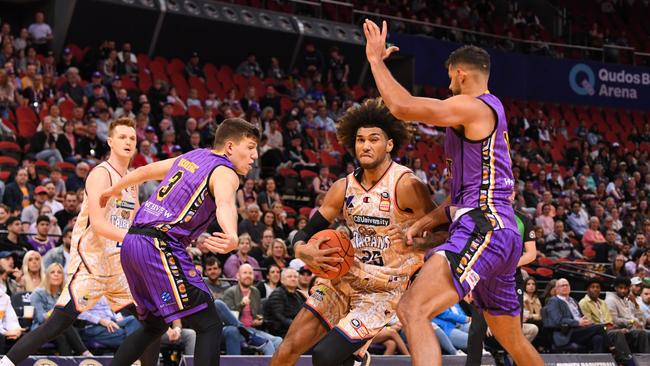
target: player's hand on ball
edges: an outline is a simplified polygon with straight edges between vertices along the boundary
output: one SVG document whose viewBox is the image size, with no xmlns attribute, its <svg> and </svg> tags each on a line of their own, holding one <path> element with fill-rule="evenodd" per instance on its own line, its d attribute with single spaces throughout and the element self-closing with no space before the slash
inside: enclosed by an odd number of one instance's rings
<svg viewBox="0 0 650 366">
<path fill-rule="evenodd" d="M 207 237 L 199 246 L 200 251 L 205 251 L 214 252 L 222 254 L 228 253 L 237 248 L 238 244 L 238 240 L 234 236 L 230 236 L 224 233 L 220 232 L 213 232 L 211 236 Z"/>
<path fill-rule="evenodd" d="M 386 47 L 387 29 L 387 25 L 386 21 L 382 21 L 382 27 L 380 30 L 379 26 L 369 19 L 366 19 L 363 25 L 364 33 L 367 41 L 366 48 L 366 54 L 369 62 L 376 62 L 384 60 L 390 56 L 394 52 L 399 51 L 399 48 L 395 46 Z"/>
<path fill-rule="evenodd" d="M 296 256 L 304 262 L 310 268 L 314 270 L 329 271 L 338 272 L 338 268 L 328 264 L 332 264 L 339 263 L 345 260 L 341 257 L 332 257 L 329 255 L 336 253 L 342 254 L 342 249 L 339 247 L 323 249 L 319 249 L 321 244 L 329 240 L 329 237 L 322 237 L 314 241 L 309 241 L 308 243 L 296 245 Z"/>
<path fill-rule="evenodd" d="M 104 208 L 112 197 L 116 197 L 119 196 L 120 192 L 115 192 L 112 187 L 107 189 L 101 194 L 100 199 L 100 207 Z"/>
</svg>

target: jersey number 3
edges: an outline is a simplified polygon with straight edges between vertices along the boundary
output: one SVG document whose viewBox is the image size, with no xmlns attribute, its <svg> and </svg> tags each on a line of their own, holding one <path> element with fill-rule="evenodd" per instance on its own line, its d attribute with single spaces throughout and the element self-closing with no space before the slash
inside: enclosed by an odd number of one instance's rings
<svg viewBox="0 0 650 366">
<path fill-rule="evenodd" d="M 158 201 L 162 201 L 164 197 L 166 197 L 173 188 L 179 182 L 182 177 L 184 172 L 181 170 L 179 170 L 169 179 L 166 185 L 161 186 L 159 190 L 157 195 L 157 199 Z"/>
</svg>

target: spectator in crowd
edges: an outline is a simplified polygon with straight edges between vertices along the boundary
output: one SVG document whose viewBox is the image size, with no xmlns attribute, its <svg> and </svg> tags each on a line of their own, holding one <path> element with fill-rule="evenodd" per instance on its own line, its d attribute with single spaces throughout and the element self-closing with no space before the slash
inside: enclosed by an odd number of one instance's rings
<svg viewBox="0 0 650 366">
<path fill-rule="evenodd" d="M 245 180 L 242 188 L 237 191 L 237 201 L 239 209 L 239 213 L 243 218 L 247 218 L 247 213 L 246 213 L 249 204 L 257 202 L 257 192 L 254 190 L 255 186 L 255 181 L 249 178 Z M 259 205 L 258 208 L 259 211 Z"/>
<path fill-rule="evenodd" d="M 277 186 L 274 178 L 270 177 L 265 179 L 265 190 L 258 195 L 257 202 L 262 211 L 265 212 L 270 211 L 272 203 L 278 201 L 282 201 L 279 193 L 277 190 Z"/>
<path fill-rule="evenodd" d="M 287 268 L 289 264 L 288 259 L 288 250 L 284 240 L 277 238 L 274 239 L 269 247 L 265 257 L 262 263 L 262 267 L 268 267 L 274 265 L 281 269 Z M 266 234 L 268 230 L 264 232 Z"/>
<path fill-rule="evenodd" d="M 122 45 L 122 51 L 118 52 L 118 58 L 119 62 L 118 67 L 118 73 L 121 75 L 125 74 L 131 76 L 135 76 L 138 72 L 138 61 L 136 55 L 132 51 L 131 44 L 127 42 Z"/>
<path fill-rule="evenodd" d="M 315 81 L 320 81 L 323 68 L 324 62 L 322 55 L 316 48 L 314 44 L 310 42 L 306 44 L 304 52 L 302 59 L 301 65 L 303 76 L 305 76 L 309 79 Z"/>
<path fill-rule="evenodd" d="M 571 212 L 568 216 L 567 222 L 570 228 L 579 240 L 584 235 L 588 228 L 588 216 L 586 212 L 582 207 L 581 201 L 574 201 L 571 205 Z"/>
<path fill-rule="evenodd" d="M 36 222 L 36 226 L 37 230 L 36 235 L 28 236 L 27 242 L 31 247 L 31 249 L 35 250 L 43 255 L 48 251 L 55 247 L 56 241 L 54 238 L 49 237 L 49 232 L 51 223 L 49 216 L 42 215 L 37 218 Z"/>
<path fill-rule="evenodd" d="M 266 270 L 266 281 L 259 281 L 256 286 L 260 293 L 262 300 L 266 299 L 270 296 L 272 292 L 280 286 L 281 278 L 281 269 L 275 264 L 269 264 L 271 265 L 265 266 Z"/>
<path fill-rule="evenodd" d="M 650 273 L 650 261 L 648 258 L 648 252 L 645 250 L 637 250 L 632 256 L 631 260 L 625 264 L 625 269 L 628 277 L 634 277 L 639 269 L 643 269 Z"/>
<path fill-rule="evenodd" d="M 21 217 L 21 221 L 23 225 L 23 231 L 27 233 L 31 224 L 35 223 L 39 215 L 40 210 L 42 209 L 46 202 L 48 197 L 47 189 L 43 186 L 39 186 L 34 189 L 34 200 L 32 204 L 22 210 Z"/>
<path fill-rule="evenodd" d="M 554 232 L 546 238 L 544 251 L 548 257 L 560 259 L 569 259 L 574 260 L 583 258 L 583 255 L 575 248 L 568 235 L 564 231 L 564 223 L 558 219 L 554 225 Z"/>
<path fill-rule="evenodd" d="M 177 319 L 172 322 L 171 326 L 161 338 L 161 345 L 166 346 L 176 344 L 183 346 L 183 355 L 188 356 L 193 356 L 196 342 L 196 333 L 193 329 L 187 328 L 183 328 L 181 319 Z"/>
<path fill-rule="evenodd" d="M 48 236 L 55 238 L 59 238 L 62 232 L 57 223 L 56 217 L 52 213 L 51 208 L 47 205 L 43 205 L 39 211 L 38 215 L 40 216 L 43 215 L 49 217 L 50 221 L 50 227 L 48 232 Z M 28 230 L 27 230 L 26 234 L 37 234 L 37 223 L 35 222 L 30 225 Z"/>
<path fill-rule="evenodd" d="M 53 35 L 51 27 L 45 22 L 45 17 L 44 13 L 39 11 L 35 15 L 35 22 L 30 25 L 28 29 L 29 34 L 31 39 L 31 43 L 39 48 L 39 53 L 44 54 L 50 46 L 50 44 L 53 39 Z"/>
<path fill-rule="evenodd" d="M 629 277 L 625 268 L 626 261 L 627 261 L 625 256 L 621 254 L 617 254 L 614 259 L 613 263 L 611 265 L 607 270 L 607 274 L 612 275 L 616 277 Z"/>
<path fill-rule="evenodd" d="M 612 316 L 611 311 L 605 301 L 599 298 L 602 286 L 598 279 L 592 278 L 587 283 L 587 293 L 584 298 L 580 300 L 579 305 L 585 317 L 595 324 L 604 326 L 610 342 L 614 347 L 617 361 L 621 363 L 625 363 L 632 359 L 632 353 L 631 349 L 640 352 L 648 352 L 650 349 L 650 344 L 647 336 L 644 330 L 630 330 L 615 325 Z"/>
<path fill-rule="evenodd" d="M 54 215 L 56 218 L 58 223 L 62 230 L 66 227 L 73 217 L 77 217 L 79 210 L 79 202 L 76 190 L 72 190 L 68 189 L 68 191 L 65 196 L 64 205 L 64 209 L 58 212 Z M 88 172 L 88 165 L 84 163 L 78 163 L 76 171 L 77 176 L 81 173 L 85 176 Z M 69 183 L 72 177 L 68 179 Z M 69 187 L 75 188 L 73 185 Z M 82 165 L 85 165 L 85 170 L 84 168 Z M 79 167 L 82 166 L 82 169 Z"/>
<path fill-rule="evenodd" d="M 0 293 L 0 311 L 3 315 L 0 319 L 0 351 L 5 355 L 9 347 L 7 347 L 7 341 L 14 342 L 24 333 L 20 325 L 15 311 L 12 305 L 10 297 L 4 293 Z M 0 267 L 0 274 L 3 270 Z"/>
<path fill-rule="evenodd" d="M 614 282 L 614 286 L 615 292 L 607 292 L 605 301 L 611 314 L 612 322 L 617 329 L 623 329 L 627 330 L 627 335 L 628 339 L 633 338 L 633 343 L 640 347 L 643 346 L 645 350 L 640 352 L 650 352 L 647 336 L 645 330 L 646 320 L 641 312 L 639 311 L 637 302 L 630 300 L 630 279 L 626 278 L 617 278 Z M 641 332 L 634 332 L 634 330 L 641 330 Z M 640 340 L 640 337 L 645 338 Z"/>
<path fill-rule="evenodd" d="M 44 322 L 54 308 L 56 301 L 64 287 L 64 278 L 63 269 L 58 263 L 53 263 L 46 269 L 45 278 L 42 285 L 33 292 L 31 298 L 31 303 L 34 308 L 34 318 L 32 324 L 32 329 L 34 329 Z M 75 327 L 69 327 L 59 336 L 53 340 L 57 347 L 58 354 L 62 356 L 72 356 L 73 354 L 80 355 L 87 357 L 92 356 L 83 343 Z"/>
<path fill-rule="evenodd" d="M 302 265 L 298 270 L 298 291 L 305 299 L 309 297 L 309 293 L 312 283 L 313 274 L 306 266 Z"/>
<path fill-rule="evenodd" d="M 523 321 L 537 325 L 540 330 L 542 327 L 542 317 L 541 313 L 542 307 L 541 301 L 537 295 L 537 283 L 534 277 L 530 277 L 525 280 L 524 285 L 523 304 L 524 302 L 523 315 Z"/>
<path fill-rule="evenodd" d="M 285 77 L 285 71 L 281 68 L 279 58 L 277 57 L 271 57 L 271 62 L 267 70 L 266 76 L 267 74 L 267 76 L 272 78 L 277 81 L 283 80 Z"/>
<path fill-rule="evenodd" d="M 26 240 L 26 236 L 22 235 L 23 229 L 20 218 L 13 216 L 9 216 L 5 222 L 6 226 L 7 234 L 1 237 L 0 238 L 0 251 L 13 252 L 21 253 L 21 255 L 31 248 Z"/>
<path fill-rule="evenodd" d="M 249 254 L 252 244 L 252 240 L 250 234 L 243 234 L 239 236 L 239 243 L 237 252 L 232 254 L 226 261 L 224 265 L 224 272 L 227 278 L 235 278 L 241 265 L 248 264 L 252 266 L 255 270 L 254 278 L 257 282 L 262 279 L 259 263 L 251 256 Z"/>
<path fill-rule="evenodd" d="M 85 311 L 79 315 L 78 319 L 85 321 L 87 325 L 81 329 L 80 334 L 83 341 L 87 344 L 94 342 L 98 343 L 105 347 L 116 349 L 123 343 L 124 339 L 138 329 L 140 325 L 136 318 L 131 315 L 124 317 L 120 314 L 113 311 L 110 307 L 106 299 L 103 295 L 98 302 L 91 308 Z"/>
<path fill-rule="evenodd" d="M 38 252 L 33 250 L 29 250 L 23 258 L 22 268 L 24 288 L 26 292 L 32 292 L 42 284 L 44 277 L 44 273 L 41 254 Z"/>
<path fill-rule="evenodd" d="M 153 163 L 153 162 L 158 161 L 158 159 L 152 150 L 152 144 L 148 140 L 144 140 L 140 142 L 140 147 L 138 152 L 135 156 L 133 162 L 133 167 L 136 168 Z"/>
<path fill-rule="evenodd" d="M 455 305 L 447 309 L 432 319 L 435 324 L 440 327 L 450 340 L 455 348 L 463 350 L 467 350 L 468 336 L 469 326 L 472 318 L 466 315 L 466 314 L 459 304 L 455 304 Z"/>
<path fill-rule="evenodd" d="M 260 221 L 261 215 L 260 210 L 258 205 L 254 203 L 251 203 L 246 206 L 246 218 L 239 223 L 238 230 L 239 234 L 248 234 L 253 242 L 258 243 L 261 241 L 263 232 L 266 228 L 263 222 Z"/>
<path fill-rule="evenodd" d="M 223 301 L 231 311 L 236 311 L 239 315 L 239 320 L 244 327 L 257 336 L 266 339 L 271 345 L 274 351 L 278 347 L 282 339 L 259 330 L 255 328 L 260 328 L 264 322 L 264 318 L 262 314 L 262 306 L 260 293 L 257 288 L 253 286 L 253 267 L 249 264 L 245 263 L 240 266 L 237 273 L 237 284 L 229 288 L 224 292 Z M 220 316 L 223 311 L 219 311 Z M 226 318 L 222 316 L 222 321 Z"/>
<path fill-rule="evenodd" d="M 72 226 L 66 226 L 62 233 L 61 240 L 61 244 L 55 248 L 48 251 L 43 257 L 42 262 L 43 262 L 42 267 L 47 269 L 51 264 L 56 263 L 60 264 L 64 269 L 64 273 L 67 273 L 67 269 L 68 259 L 70 255 L 70 251 L 72 238 Z"/>
<path fill-rule="evenodd" d="M 19 211 L 29 206 L 30 204 L 34 189 L 34 186 L 28 182 L 28 173 L 26 168 L 19 168 L 16 172 L 13 182 L 6 185 L 3 200 L 5 205 L 9 206 L 12 211 Z"/>
<path fill-rule="evenodd" d="M 63 204 L 57 199 L 64 198 L 65 190 L 65 184 L 61 178 L 61 170 L 56 167 L 52 169 L 50 174 L 50 178 L 44 180 L 44 186 L 46 190 L 47 194 L 47 198 L 43 205 L 48 206 L 52 209 L 52 214 L 58 213 L 56 212 L 63 210 Z M 62 187 L 61 190 L 62 194 L 59 195 L 57 191 L 57 186 Z"/>
<path fill-rule="evenodd" d="M 257 260 L 263 267 L 267 267 L 264 263 L 266 259 L 267 254 L 272 245 L 273 241 L 275 238 L 273 227 L 275 220 L 275 215 L 271 212 L 265 212 L 263 216 L 263 222 L 267 227 L 264 231 L 262 235 L 262 239 L 260 245 L 254 245 L 251 249 L 249 254 Z"/>
<path fill-rule="evenodd" d="M 222 271 L 221 264 L 217 258 L 213 256 L 208 256 L 205 261 L 204 274 L 205 272 L 204 281 L 210 290 L 214 299 L 221 299 L 225 290 L 230 286 L 227 282 L 222 279 Z"/>
<path fill-rule="evenodd" d="M 600 230 L 600 220 L 594 216 L 589 219 L 589 228 L 586 230 L 582 239 L 583 250 L 585 255 L 589 256 L 589 253 L 594 254 L 589 257 L 594 257 L 595 261 L 602 262 L 607 261 L 608 249 L 605 238 Z"/>
<path fill-rule="evenodd" d="M 297 291 L 298 285 L 298 273 L 292 268 L 285 268 L 281 274 L 281 285 L 276 288 L 270 295 L 264 306 L 265 317 L 269 322 L 269 330 L 271 334 L 281 337 L 285 336 L 293 320 L 300 310 L 305 300 L 301 293 Z"/>
<path fill-rule="evenodd" d="M 329 115 L 326 106 L 321 106 L 318 110 L 318 115 L 313 119 L 316 124 L 318 129 L 321 129 L 328 132 L 336 132 L 336 127 L 335 123 Z"/>
<path fill-rule="evenodd" d="M 248 54 L 247 58 L 238 65 L 236 72 L 242 75 L 247 78 L 255 76 L 261 79 L 264 75 L 262 70 L 256 58 L 256 54 L 252 52 Z"/>
<path fill-rule="evenodd" d="M 5 205 L 0 203 L 0 231 L 2 231 L 6 230 L 6 225 L 7 221 L 10 217 L 10 212 L 9 207 Z"/>
<path fill-rule="evenodd" d="M 542 210 L 541 215 L 537 217 L 535 222 L 537 226 L 542 227 L 544 238 L 552 234 L 554 230 L 554 221 L 551 215 L 551 209 L 552 205 L 544 203 Z"/>
<path fill-rule="evenodd" d="M 66 81 L 62 85 L 59 90 L 62 97 L 66 100 L 72 101 L 75 105 L 81 107 L 85 107 L 88 103 L 88 99 L 81 84 L 80 85 L 81 79 L 79 74 L 79 70 L 75 67 L 69 67 L 65 73 L 66 77 Z"/>
<path fill-rule="evenodd" d="M 315 194 L 325 194 L 330 188 L 333 183 L 332 179 L 330 177 L 330 171 L 328 166 L 322 166 L 319 171 L 319 175 L 312 181 L 312 184 Z"/>
<path fill-rule="evenodd" d="M 203 69 L 201 65 L 199 56 L 198 52 L 193 52 L 189 61 L 185 67 L 185 72 L 188 77 L 194 76 L 200 78 L 205 79 L 205 75 Z"/>
<path fill-rule="evenodd" d="M 576 301 L 570 296 L 571 288 L 568 280 L 562 278 L 557 281 L 555 287 L 558 295 L 549 298 L 548 303 L 543 307 L 542 319 L 545 326 L 552 329 L 552 340 L 554 348 L 560 348 L 565 346 L 572 342 L 577 344 L 585 348 L 589 348 L 596 353 L 604 353 L 608 351 L 608 343 L 606 334 L 602 325 L 596 325 L 582 314 Z M 565 332 L 561 329 L 569 329 Z"/>
<path fill-rule="evenodd" d="M 85 180 L 90 170 L 89 163 L 81 162 L 75 166 L 75 174 L 69 177 L 66 183 L 66 190 L 70 193 L 77 193 L 75 192 L 84 187 Z"/>
<path fill-rule="evenodd" d="M 635 299 L 643 316 L 646 322 L 645 326 L 647 329 L 650 324 L 650 285 L 643 283 L 642 288 L 641 295 Z"/>
</svg>

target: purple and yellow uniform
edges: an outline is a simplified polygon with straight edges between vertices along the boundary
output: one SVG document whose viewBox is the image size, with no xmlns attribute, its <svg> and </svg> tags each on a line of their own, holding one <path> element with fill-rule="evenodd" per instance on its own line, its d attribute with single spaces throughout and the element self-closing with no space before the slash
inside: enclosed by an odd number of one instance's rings
<svg viewBox="0 0 650 366">
<path fill-rule="evenodd" d="M 207 149 L 197 149 L 178 157 L 157 190 L 142 206 L 136 214 L 133 225 L 124 240 L 121 255 L 121 262 L 137 307 L 139 316 L 143 318 L 150 314 L 164 318 L 167 323 L 205 309 L 212 302 L 210 292 L 197 272 L 185 248 L 202 233 L 214 218 L 216 207 L 209 185 L 211 174 L 217 167 L 222 166 L 234 169 L 233 165 L 226 157 L 218 155 Z"/>
<path fill-rule="evenodd" d="M 469 140 L 454 128 L 447 128 L 445 142 L 446 159 L 450 176 L 451 202 L 449 214 L 452 221 L 449 231 L 449 240 L 435 250 L 446 255 L 450 263 L 456 289 L 461 299 L 471 290 L 478 306 L 494 315 L 517 315 L 520 310 L 515 288 L 514 273 L 522 251 L 522 244 L 510 199 L 514 187 L 507 130 L 507 122 L 503 106 L 499 99 L 492 94 L 486 93 L 477 98 L 492 109 L 496 118 L 494 130 L 487 138 L 479 141 Z"/>
</svg>

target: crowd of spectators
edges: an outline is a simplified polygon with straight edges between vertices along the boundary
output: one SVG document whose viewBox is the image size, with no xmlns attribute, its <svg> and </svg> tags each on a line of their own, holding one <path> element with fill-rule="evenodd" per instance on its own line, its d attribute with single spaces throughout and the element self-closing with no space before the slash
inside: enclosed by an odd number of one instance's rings
<svg viewBox="0 0 650 366">
<path fill-rule="evenodd" d="M 222 66 L 218 73 L 195 52 L 176 73 L 160 77 L 127 42 L 119 46 L 109 40 L 77 57 L 69 47 L 57 62 L 39 37 L 14 33 L 3 24 L 0 87 L 0 151 L 12 153 L 16 162 L 0 161 L 0 170 L 10 173 L 0 186 L 0 307 L 6 307 L 0 330 L 7 348 L 27 327 L 43 323 L 61 289 L 70 252 L 71 231 L 84 196 L 84 181 L 91 168 L 107 156 L 106 133 L 112 119 L 127 115 L 137 120 L 138 152 L 133 161 L 134 168 L 211 144 L 216 127 L 226 118 L 240 116 L 258 125 L 264 132 L 257 164 L 237 192 L 240 237 L 237 251 L 229 255 L 203 255 L 193 246 L 188 249 L 215 298 L 215 304 L 225 322 L 224 349 L 228 354 L 255 353 L 272 354 L 308 295 L 314 275 L 292 255 L 291 238 L 316 211 L 333 181 L 355 169 L 355 158 L 335 140 L 336 123 L 344 111 L 378 92 L 348 84 L 349 68 L 341 51 L 334 47 L 325 55 L 313 44 L 306 45 L 295 70 L 284 70 L 282 57 L 272 58 L 266 66 L 252 52 L 234 69 Z M 509 126 L 517 209 L 526 213 L 536 226 L 537 261 L 526 268 L 524 320 L 540 329 L 535 344 L 548 352 L 586 345 L 596 352 L 627 342 L 631 351 L 647 349 L 640 332 L 626 332 L 623 340 L 616 330 L 644 329 L 650 319 L 650 295 L 647 246 L 650 239 L 650 173 L 647 153 L 637 147 L 650 141 L 650 125 L 646 123 L 633 132 L 633 148 L 606 140 L 606 132 L 582 122 L 575 128 L 550 117 L 549 109 L 542 106 L 512 116 Z M 84 326 L 72 330 L 56 340 L 58 354 L 81 354 L 98 345 L 111 349 L 139 325 L 126 314 L 114 314 L 102 301 L 82 319 Z M 395 158 L 428 184 L 433 201 L 442 202 L 448 191 L 447 172 L 439 156 L 434 164 L 427 154 L 440 150 L 441 132 L 413 125 L 414 138 Z M 448 310 L 432 323 L 450 340 L 449 354 L 467 348 L 467 324 L 471 319 L 461 305 Z M 583 301 L 572 300 L 569 280 L 552 280 L 547 269 L 570 260 L 585 264 L 582 276 L 600 281 L 589 285 Z M 381 352 L 408 354 L 407 345 L 399 335 L 401 326 L 397 319 L 374 340 Z M 179 344 L 187 355 L 193 352 L 194 333 L 176 321 L 163 338 L 163 344 Z M 615 281 L 616 289 L 604 301 L 612 316 L 592 312 L 594 306 L 603 310 L 595 286 L 609 290 Z M 25 135 L 18 111 L 28 109 L 35 115 L 32 135 Z M 155 181 L 141 186 L 141 201 L 156 189 Z M 551 143 L 561 140 L 567 142 L 559 156 L 551 151 Z M 155 75 L 149 88 L 140 91 L 143 74 Z M 544 295 L 540 297 L 535 279 L 549 283 Z M 607 324 L 606 334 L 590 330 L 593 324 Z M 192 88 L 184 88 L 177 77 L 190 80 Z M 13 48 L 24 40 L 25 55 Z M 21 148 L 17 152 L 5 147 L 14 143 Z M 339 230 L 348 230 L 341 221 L 335 223 Z M 35 24 L 45 24 L 37 14 Z M 601 336 L 600 343 L 590 340 Z M 208 232 L 217 228 L 215 221 Z"/>
</svg>

